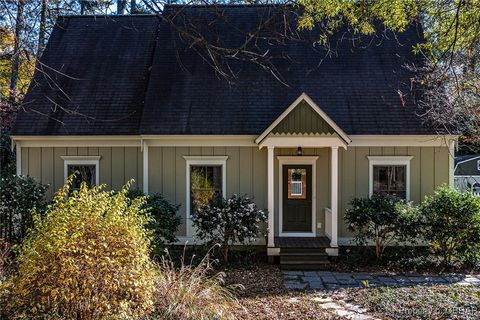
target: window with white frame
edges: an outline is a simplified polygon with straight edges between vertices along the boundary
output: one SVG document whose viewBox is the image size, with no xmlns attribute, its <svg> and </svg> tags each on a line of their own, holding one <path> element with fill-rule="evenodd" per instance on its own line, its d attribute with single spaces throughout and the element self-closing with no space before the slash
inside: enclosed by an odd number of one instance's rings
<svg viewBox="0 0 480 320">
<path fill-rule="evenodd" d="M 386 194 L 403 199 L 409 200 L 410 196 L 410 164 L 411 156 L 369 156 L 369 187 L 370 195 L 377 193 L 380 194 Z"/>
<path fill-rule="evenodd" d="M 189 218 L 193 212 L 200 209 L 205 205 L 213 203 L 226 195 L 226 161 L 229 156 L 183 156 L 186 161 L 187 192 L 186 207 Z M 187 236 L 191 236 L 193 232 L 192 228 L 191 219 L 187 219 Z"/>
<path fill-rule="evenodd" d="M 64 161 L 64 176 L 65 180 L 74 173 L 75 176 L 73 180 L 71 188 L 74 190 L 78 190 L 82 182 L 86 183 L 88 187 L 92 187 L 99 184 L 99 164 L 100 156 L 63 156 L 62 158 Z"/>
<path fill-rule="evenodd" d="M 480 160 L 477 160 L 477 170 L 480 171 Z"/>
</svg>

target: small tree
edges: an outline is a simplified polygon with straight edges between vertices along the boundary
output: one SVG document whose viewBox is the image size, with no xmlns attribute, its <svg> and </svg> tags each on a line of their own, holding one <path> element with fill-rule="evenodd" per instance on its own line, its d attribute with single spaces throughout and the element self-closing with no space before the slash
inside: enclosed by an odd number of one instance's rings
<svg viewBox="0 0 480 320">
<path fill-rule="evenodd" d="M 197 229 L 197 235 L 200 239 L 208 241 L 211 244 L 221 244 L 223 260 L 228 263 L 228 256 L 230 247 L 235 243 L 246 244 L 255 240 L 261 234 L 261 223 L 264 223 L 267 219 L 265 212 L 258 209 L 253 201 L 246 196 L 233 195 L 228 199 L 222 199 L 211 205 L 207 205 L 193 213 L 192 220 L 194 225 Z"/>
<path fill-rule="evenodd" d="M 146 227 L 153 232 L 153 239 L 152 243 L 156 252 L 158 253 L 164 249 L 165 245 L 173 243 L 177 240 L 175 234 L 181 222 L 180 216 L 177 213 L 180 205 L 173 205 L 160 194 L 156 193 L 145 195 L 141 190 L 136 189 L 128 191 L 128 196 L 131 200 L 140 197 L 145 197 L 146 200 L 142 208 L 149 217 L 149 221 Z"/>
<path fill-rule="evenodd" d="M 373 241 L 375 245 L 376 258 L 381 258 L 384 251 L 387 246 L 402 241 L 410 241 L 414 240 L 418 232 L 417 215 L 417 211 L 409 202 L 384 194 L 374 194 L 369 198 L 356 198 L 351 201 L 352 208 L 347 211 L 345 217 L 348 224 L 348 229 L 355 233 L 355 242 L 359 245 L 367 245 L 368 241 Z"/>
<path fill-rule="evenodd" d="M 8 292 L 7 312 L 21 318 L 76 319 L 101 319 L 139 317 L 152 310 L 155 274 L 149 255 L 147 231 L 142 227 L 147 221 L 144 215 L 140 214 L 144 199 L 140 198 L 130 201 L 126 196 L 128 185 L 118 193 L 104 191 L 101 187 L 88 188 L 84 182 L 79 189 L 68 195 L 72 177 L 68 183 L 57 192 L 53 202 L 48 208 L 44 217 L 36 217 L 31 231 L 20 247 L 18 261 L 18 274 L 8 281 L 0 291 Z"/>
<path fill-rule="evenodd" d="M 436 190 L 433 195 L 426 197 L 420 208 L 421 213 L 424 238 L 431 243 L 433 250 L 437 252 L 442 256 L 444 263 L 449 264 L 451 263 L 456 256 L 459 260 L 464 260 L 473 262 L 480 258 L 480 197 L 476 196 L 470 192 L 462 192 L 445 185 L 443 185 Z"/>
<path fill-rule="evenodd" d="M 37 182 L 33 178 L 26 176 L 17 176 L 12 173 L 0 178 L 0 238 L 12 244 L 20 243 L 26 235 L 27 230 L 33 225 L 33 212 L 42 213 L 46 207 L 45 193 L 48 187 Z"/>
</svg>

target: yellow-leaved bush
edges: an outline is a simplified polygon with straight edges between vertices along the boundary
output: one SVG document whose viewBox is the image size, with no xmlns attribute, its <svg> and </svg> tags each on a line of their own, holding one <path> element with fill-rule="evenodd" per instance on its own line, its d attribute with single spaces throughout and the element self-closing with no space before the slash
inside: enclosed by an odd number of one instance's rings
<svg viewBox="0 0 480 320">
<path fill-rule="evenodd" d="M 126 196 L 128 184 L 118 193 L 104 190 L 102 186 L 89 188 L 83 183 L 80 190 L 69 193 L 71 180 L 56 193 L 53 202 L 48 208 L 44 216 L 35 218 L 34 227 L 19 248 L 18 265 L 18 273 L 1 286 L 6 302 L 5 310 L 11 318 L 77 319 L 138 318 L 150 314 L 153 310 L 154 287 L 156 272 L 149 256 L 149 235 L 144 226 L 148 219 L 140 209 L 145 199 L 140 197 L 130 201 Z"/>
</svg>

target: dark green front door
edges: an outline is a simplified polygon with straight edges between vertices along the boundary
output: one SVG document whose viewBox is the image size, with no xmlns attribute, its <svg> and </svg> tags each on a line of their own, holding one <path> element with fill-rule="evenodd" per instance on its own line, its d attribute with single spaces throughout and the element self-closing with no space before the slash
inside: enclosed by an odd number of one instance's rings
<svg viewBox="0 0 480 320">
<path fill-rule="evenodd" d="M 284 165 L 282 170 L 282 184 L 283 194 L 282 199 L 283 203 L 282 208 L 283 222 L 283 232 L 312 232 L 312 189 L 311 185 L 312 179 L 312 165 Z"/>
</svg>

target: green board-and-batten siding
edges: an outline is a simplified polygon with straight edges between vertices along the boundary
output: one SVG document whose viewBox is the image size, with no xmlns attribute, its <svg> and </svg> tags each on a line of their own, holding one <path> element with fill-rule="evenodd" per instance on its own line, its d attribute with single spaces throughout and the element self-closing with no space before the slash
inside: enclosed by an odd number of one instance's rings
<svg viewBox="0 0 480 320">
<path fill-rule="evenodd" d="M 99 163 L 99 179 L 101 184 L 106 184 L 107 188 L 119 189 L 129 180 L 134 179 L 133 187 L 143 187 L 143 169 L 142 154 L 139 147 L 29 147 L 27 148 L 23 147 L 22 152 L 21 174 L 28 175 L 45 184 L 50 185 L 48 192 L 49 197 L 64 184 L 64 160 L 60 157 L 65 156 L 101 156 Z"/>
<path fill-rule="evenodd" d="M 306 102 L 303 100 L 271 131 L 274 134 L 334 134 L 335 130 Z"/>
<path fill-rule="evenodd" d="M 266 200 L 267 180 L 267 153 L 265 149 L 260 150 L 256 147 L 149 147 L 149 192 L 157 192 L 161 193 L 173 203 L 181 204 L 179 214 L 185 222 L 186 214 L 186 210 L 185 206 L 186 198 L 186 176 L 187 172 L 186 163 L 184 156 L 228 156 L 226 163 L 226 186 L 227 196 L 234 194 L 247 195 L 253 198 L 258 207 L 264 210 L 267 206 Z M 186 224 L 182 224 L 178 231 L 179 236 L 186 236 Z"/>
<path fill-rule="evenodd" d="M 186 195 L 186 164 L 184 156 L 229 156 L 226 162 L 227 194 L 247 194 L 252 197 L 260 208 L 267 208 L 267 152 L 266 147 L 260 150 L 256 147 L 149 147 L 149 191 L 162 193 L 170 201 L 181 205 L 179 213 L 184 221 L 186 217 L 185 207 Z M 345 226 L 343 215 L 353 197 L 367 197 L 369 188 L 369 166 L 367 156 L 412 156 L 410 172 L 411 176 L 410 191 L 411 200 L 418 203 L 442 183 L 449 183 L 449 151 L 447 147 L 350 147 L 346 150 L 339 148 L 339 237 L 345 237 L 350 235 Z M 64 183 L 64 164 L 61 156 L 69 155 L 76 156 L 101 156 L 99 172 L 101 184 L 106 184 L 108 188 L 120 189 L 126 181 L 132 179 L 136 181 L 135 185 L 141 189 L 143 185 L 143 167 L 142 154 L 139 147 L 22 147 L 22 174 L 29 175 L 42 182 L 50 185 L 49 196 Z M 322 222 L 322 230 L 317 230 L 317 234 L 322 235 L 324 226 L 324 208 L 330 206 L 330 148 L 304 148 L 304 155 L 318 155 L 317 165 L 317 222 Z M 278 161 L 275 159 L 275 207 L 276 233 L 278 233 Z M 295 148 L 275 149 L 275 155 L 295 155 Z M 177 233 L 180 237 L 187 233 L 184 224 Z"/>
<path fill-rule="evenodd" d="M 421 202 L 425 196 L 432 193 L 435 188 L 442 184 L 449 182 L 449 147 L 350 147 L 347 150 L 339 149 L 339 227 L 339 237 L 344 237 L 352 235 L 348 231 L 344 219 L 344 213 L 347 209 L 351 200 L 356 197 L 364 197 L 368 196 L 369 188 L 369 164 L 367 156 L 413 156 L 410 165 L 410 200 L 416 203 Z"/>
</svg>

